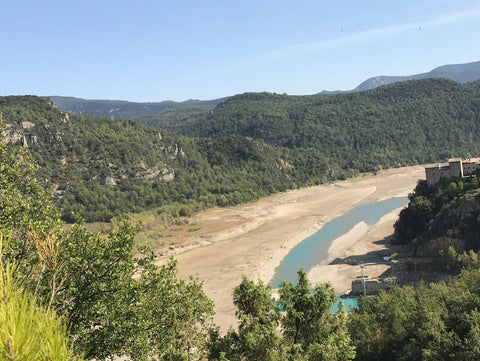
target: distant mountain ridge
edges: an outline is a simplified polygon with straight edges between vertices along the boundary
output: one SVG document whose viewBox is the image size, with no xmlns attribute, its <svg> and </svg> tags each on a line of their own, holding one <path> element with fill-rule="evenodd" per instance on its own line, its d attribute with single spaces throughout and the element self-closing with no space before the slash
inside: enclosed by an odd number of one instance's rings
<svg viewBox="0 0 480 361">
<path fill-rule="evenodd" d="M 405 76 L 377 76 L 367 79 L 352 90 L 353 92 L 373 89 L 377 87 L 403 81 L 420 79 L 435 78 L 444 78 L 456 81 L 462 83 L 472 82 L 480 79 L 480 61 L 470 63 L 445 65 L 435 68 L 429 72 Z"/>
<path fill-rule="evenodd" d="M 198 114 L 204 112 L 208 112 L 214 107 L 230 98 L 226 97 L 210 100 L 189 100 L 181 102 L 170 101 L 152 102 L 135 102 L 115 100 L 87 99 L 61 96 L 49 96 L 59 109 L 70 112 L 85 115 L 101 116 L 116 119 L 122 118 L 135 119 L 157 116 L 162 113 L 172 111 L 169 117 L 174 119 L 185 116 L 182 110 L 179 115 L 174 111 L 185 109 L 189 112 L 194 112 Z M 319 93 L 319 95 L 328 95 L 357 92 L 374 89 L 378 87 L 403 81 L 424 79 L 431 78 L 443 78 L 462 83 L 472 82 L 480 79 L 480 61 L 470 63 L 445 65 L 435 68 L 429 72 L 404 76 L 378 76 L 372 77 L 366 80 L 353 89 L 344 91 L 338 90 L 331 91 L 325 90 Z M 147 119 L 143 119 L 142 122 L 151 125 L 157 123 L 157 120 Z"/>
<path fill-rule="evenodd" d="M 49 96 L 59 109 L 70 112 L 85 115 L 89 115 L 106 117 L 114 119 L 125 118 L 137 118 L 155 115 L 166 111 L 193 106 L 198 107 L 206 106 L 209 107 L 215 106 L 229 98 L 227 97 L 210 100 L 199 100 L 193 99 L 181 102 L 170 101 L 152 102 L 133 102 L 117 100 L 85 99 L 73 97 L 55 96 Z"/>
<path fill-rule="evenodd" d="M 443 78 L 455 81 L 461 83 L 473 82 L 480 79 L 480 61 L 461 64 L 453 64 L 440 66 L 428 72 L 404 76 L 383 76 L 385 75 L 371 77 L 361 83 L 355 89 L 343 91 L 339 90 L 332 91 L 324 90 L 319 93 L 321 95 L 327 95 L 356 92 L 374 89 L 380 86 L 411 80 L 415 80 L 433 78 Z"/>
</svg>

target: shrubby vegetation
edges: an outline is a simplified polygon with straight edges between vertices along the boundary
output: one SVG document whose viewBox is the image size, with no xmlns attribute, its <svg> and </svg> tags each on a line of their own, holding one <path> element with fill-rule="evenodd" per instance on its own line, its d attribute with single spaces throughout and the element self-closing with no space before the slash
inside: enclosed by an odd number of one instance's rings
<svg viewBox="0 0 480 361">
<path fill-rule="evenodd" d="M 134 257 L 134 228 L 125 223 L 106 236 L 87 232 L 81 220 L 69 230 L 63 227 L 49 193 L 40 186 L 34 177 L 34 166 L 26 155 L 9 149 L 0 138 L 0 200 L 1 280 L 2 298 L 0 305 L 0 332 L 2 339 L 0 350 L 7 360 L 74 360 L 74 354 L 83 354 L 86 359 L 103 359 L 124 355 L 140 360 L 156 358 L 164 360 L 203 359 L 213 307 L 197 280 L 183 281 L 176 277 L 175 261 L 161 267 L 156 266 L 154 254 L 147 248 L 140 248 L 138 257 Z M 16 269 L 12 273 L 12 263 Z"/>
<path fill-rule="evenodd" d="M 37 360 L 82 360 L 81 356 L 76 356 L 70 344 L 66 327 L 62 319 L 58 319 L 53 311 L 49 312 L 36 303 L 36 299 L 29 293 L 24 291 L 14 280 L 15 268 L 7 261 L 6 263 L 0 262 L 0 293 L 2 297 L 0 304 L 0 347 L 0 359 L 24 361 Z M 4 237 L 0 235 L 0 243 Z"/>
</svg>

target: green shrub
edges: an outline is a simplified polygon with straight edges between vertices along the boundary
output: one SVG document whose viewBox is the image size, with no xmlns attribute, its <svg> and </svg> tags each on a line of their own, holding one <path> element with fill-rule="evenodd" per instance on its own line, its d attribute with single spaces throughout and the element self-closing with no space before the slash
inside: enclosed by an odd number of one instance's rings
<svg viewBox="0 0 480 361">
<path fill-rule="evenodd" d="M 12 279 L 12 275 L 16 269 L 8 263 L 1 265 L 0 290 L 1 298 L 0 303 L 0 359 L 5 360 L 25 361 L 40 360 L 56 361 L 65 360 L 80 360 L 81 358 L 76 357 L 69 345 L 66 328 L 61 319 L 57 318 L 54 312 L 47 312 L 46 309 L 37 305 L 35 297 L 17 286 Z"/>
</svg>

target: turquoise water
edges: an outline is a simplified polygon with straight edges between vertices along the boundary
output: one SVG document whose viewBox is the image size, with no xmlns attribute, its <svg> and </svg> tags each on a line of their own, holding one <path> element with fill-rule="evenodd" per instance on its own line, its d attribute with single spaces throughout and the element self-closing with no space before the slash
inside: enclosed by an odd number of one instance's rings
<svg viewBox="0 0 480 361">
<path fill-rule="evenodd" d="M 339 301 L 343 301 L 346 311 L 350 311 L 355 308 L 356 309 L 358 309 L 358 298 L 341 298 L 339 294 L 337 297 L 337 302 L 332 306 L 331 311 L 332 312 L 338 312 L 339 308 Z"/>
<path fill-rule="evenodd" d="M 364 222 L 371 226 L 378 222 L 380 218 L 395 209 L 407 205 L 408 201 L 408 197 L 398 197 L 376 202 L 372 201 L 364 202 L 360 204 L 338 217 L 333 219 L 325 224 L 322 228 L 313 235 L 307 238 L 292 249 L 277 268 L 274 276 L 270 283 L 273 288 L 277 288 L 282 280 L 290 282 L 296 283 L 297 279 L 297 271 L 302 267 L 308 272 L 327 257 L 329 247 L 332 241 L 346 233 L 360 222 Z"/>
</svg>

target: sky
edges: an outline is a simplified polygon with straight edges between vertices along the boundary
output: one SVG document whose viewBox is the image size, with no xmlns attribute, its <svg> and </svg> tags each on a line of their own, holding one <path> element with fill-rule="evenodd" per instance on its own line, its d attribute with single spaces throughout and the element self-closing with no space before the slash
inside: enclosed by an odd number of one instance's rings
<svg viewBox="0 0 480 361">
<path fill-rule="evenodd" d="M 335 0 L 331 1 L 311 0 L 224 0 L 220 1 L 198 0 L 0 0 L 0 95 L 56 95 L 80 97 L 87 99 L 110 99 L 146 102 L 169 100 L 214 99 L 241 93 L 262 91 L 300 95 L 317 93 L 323 90 L 350 90 L 369 77 L 380 75 L 409 75 L 429 71 L 438 66 L 480 61 L 480 0 Z"/>
</svg>

